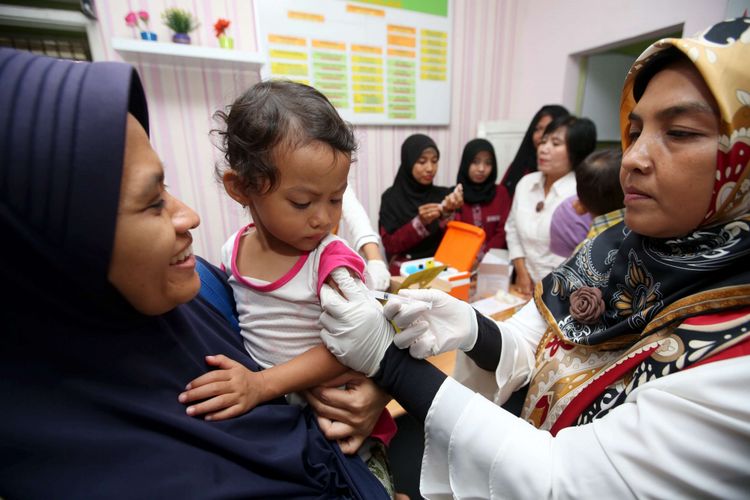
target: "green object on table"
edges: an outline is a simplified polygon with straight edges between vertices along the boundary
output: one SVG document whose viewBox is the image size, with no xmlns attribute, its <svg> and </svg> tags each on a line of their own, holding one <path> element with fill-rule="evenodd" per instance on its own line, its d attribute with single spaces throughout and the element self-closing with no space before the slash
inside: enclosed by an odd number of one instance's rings
<svg viewBox="0 0 750 500">
<path fill-rule="evenodd" d="M 413 273 L 406 277 L 394 293 L 398 293 L 398 290 L 410 288 L 417 284 L 419 288 L 427 288 L 431 282 L 439 276 L 441 272 L 445 270 L 449 266 L 444 265 L 440 266 L 436 266 Z"/>
</svg>

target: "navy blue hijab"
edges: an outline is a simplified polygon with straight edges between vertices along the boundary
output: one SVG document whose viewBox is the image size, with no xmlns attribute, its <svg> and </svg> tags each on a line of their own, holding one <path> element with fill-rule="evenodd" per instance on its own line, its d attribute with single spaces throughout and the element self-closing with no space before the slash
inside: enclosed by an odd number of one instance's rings
<svg viewBox="0 0 750 500">
<path fill-rule="evenodd" d="M 226 421 L 210 422 L 187 416 L 177 397 L 189 381 L 206 372 L 205 355 L 221 353 L 258 370 L 217 310 L 198 298 L 158 317 L 145 317 L 133 309 L 106 280 L 112 250 L 122 169 L 127 113 L 133 114 L 148 132 L 147 106 L 138 76 L 130 66 L 118 63 L 71 63 L 0 48 L 0 235 L 0 281 L 3 287 L 0 360 L 0 498 L 386 498 L 386 492 L 358 457 L 347 457 L 322 436 L 311 412 L 278 400 Z"/>
</svg>

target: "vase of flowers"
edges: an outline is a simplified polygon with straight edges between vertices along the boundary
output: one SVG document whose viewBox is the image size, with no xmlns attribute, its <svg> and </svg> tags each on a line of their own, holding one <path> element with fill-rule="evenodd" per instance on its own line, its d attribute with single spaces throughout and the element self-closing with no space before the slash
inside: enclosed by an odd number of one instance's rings
<svg viewBox="0 0 750 500">
<path fill-rule="evenodd" d="M 189 11 L 176 7 L 165 9 L 162 15 L 162 19 L 165 25 L 174 32 L 172 39 L 174 43 L 190 44 L 191 40 L 189 34 L 199 26 L 198 22 Z"/>
<path fill-rule="evenodd" d="M 234 49 L 234 42 L 233 38 L 227 35 L 226 32 L 227 28 L 230 26 L 231 22 L 227 19 L 219 18 L 214 25 L 215 33 L 221 48 L 230 49 Z"/>
<path fill-rule="evenodd" d="M 157 34 L 149 29 L 149 21 L 150 17 L 147 11 L 142 10 L 137 12 L 132 11 L 127 14 L 125 18 L 125 21 L 127 25 L 135 30 L 140 30 L 140 38 L 147 41 L 157 41 Z"/>
</svg>

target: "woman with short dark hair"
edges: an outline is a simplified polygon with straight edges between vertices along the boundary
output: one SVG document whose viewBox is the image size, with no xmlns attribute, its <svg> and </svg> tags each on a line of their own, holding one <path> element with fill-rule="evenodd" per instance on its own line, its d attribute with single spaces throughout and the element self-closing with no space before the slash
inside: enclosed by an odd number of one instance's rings
<svg viewBox="0 0 750 500">
<path fill-rule="evenodd" d="M 515 276 L 514 288 L 520 293 L 530 297 L 536 284 L 565 259 L 550 251 L 550 226 L 552 215 L 557 207 L 576 192 L 576 186 L 574 170 L 596 146 L 596 131 L 594 123 L 590 119 L 571 116 L 561 116 L 551 121 L 545 130 L 538 148 L 538 171 L 527 175 L 518 183 L 510 214 L 505 228 L 510 258 L 514 266 Z"/>
</svg>

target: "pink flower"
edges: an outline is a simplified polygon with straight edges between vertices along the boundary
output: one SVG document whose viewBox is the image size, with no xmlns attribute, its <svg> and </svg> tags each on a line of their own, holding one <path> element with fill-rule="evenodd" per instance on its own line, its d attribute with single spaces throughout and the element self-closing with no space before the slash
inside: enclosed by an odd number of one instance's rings
<svg viewBox="0 0 750 500">
<path fill-rule="evenodd" d="M 144 23 L 148 23 L 149 19 L 149 15 L 147 11 L 142 10 L 138 12 L 138 16 Z"/>
<path fill-rule="evenodd" d="M 125 21 L 128 27 L 135 27 L 137 24 L 138 19 L 137 18 L 135 13 L 133 12 L 129 12 L 125 17 Z"/>
<path fill-rule="evenodd" d="M 582 324 L 590 325 L 598 323 L 605 310 L 605 305 L 602 296 L 601 290 L 593 287 L 584 286 L 571 293 L 569 313 L 575 320 Z"/>
</svg>

